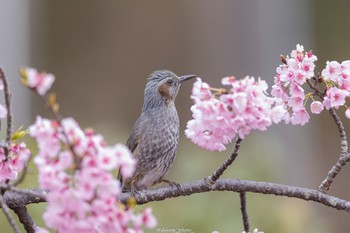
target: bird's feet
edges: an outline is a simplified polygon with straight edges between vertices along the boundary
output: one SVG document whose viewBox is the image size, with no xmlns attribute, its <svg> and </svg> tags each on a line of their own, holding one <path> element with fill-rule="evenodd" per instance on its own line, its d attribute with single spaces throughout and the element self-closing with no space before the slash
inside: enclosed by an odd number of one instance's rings
<svg viewBox="0 0 350 233">
<path fill-rule="evenodd" d="M 167 179 L 163 179 L 160 181 L 166 183 L 170 186 L 175 187 L 178 189 L 182 188 L 180 187 L 182 186 L 178 183 Z"/>
</svg>

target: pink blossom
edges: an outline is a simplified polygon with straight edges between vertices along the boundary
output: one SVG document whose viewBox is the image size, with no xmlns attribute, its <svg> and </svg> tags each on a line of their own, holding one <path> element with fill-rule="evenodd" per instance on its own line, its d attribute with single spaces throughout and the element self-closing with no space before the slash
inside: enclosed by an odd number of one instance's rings
<svg viewBox="0 0 350 233">
<path fill-rule="evenodd" d="M 256 80 L 252 77 L 247 77 L 240 80 L 224 78 L 223 83 L 232 87 L 229 93 L 221 94 L 219 98 L 214 98 L 209 93 L 210 98 L 201 98 L 201 93 L 197 91 L 199 85 L 206 86 L 210 86 L 202 82 L 198 77 L 192 92 L 192 99 L 196 102 L 191 108 L 193 119 L 187 123 L 186 136 L 191 139 L 194 143 L 208 150 L 216 150 L 221 151 L 226 149 L 226 144 L 230 143 L 237 134 L 242 138 L 255 129 L 261 130 L 265 130 L 274 122 L 278 122 L 283 119 L 286 112 L 283 106 L 277 108 L 274 98 L 267 96 L 266 92 L 268 87 L 267 83 L 260 79 Z M 279 91 L 283 96 L 283 91 Z"/>
<path fill-rule="evenodd" d="M 130 151 L 126 146 L 121 144 L 117 144 L 115 147 L 116 158 L 117 157 L 119 161 L 119 164 L 118 164 L 121 170 L 121 174 L 124 175 L 122 176 L 128 178 L 132 176 L 134 172 L 136 164 L 135 158 L 134 160 L 132 154 Z"/>
<path fill-rule="evenodd" d="M 149 228 L 153 228 L 157 225 L 157 221 L 152 214 L 152 210 L 149 208 L 147 208 L 143 210 L 141 215 L 138 216 L 135 221 L 136 225 L 144 225 Z"/>
<path fill-rule="evenodd" d="M 3 148 L 0 148 L 0 183 L 2 183 L 8 180 L 15 180 L 18 176 L 19 172 L 21 172 L 26 165 L 31 155 L 30 151 L 26 148 L 26 144 L 22 142 L 22 143 L 18 144 L 12 143 L 11 142 L 8 154 L 7 161 L 6 159 L 5 152 Z"/>
<path fill-rule="evenodd" d="M 272 88 L 271 95 L 276 97 L 280 99 L 280 100 L 287 101 L 288 99 L 288 94 L 286 92 L 281 86 L 277 85 L 273 85 Z"/>
<path fill-rule="evenodd" d="M 38 226 L 35 230 L 35 233 L 49 233 L 51 232 L 46 229 L 39 227 Z"/>
<path fill-rule="evenodd" d="M 58 135 L 57 129 L 59 124 L 55 121 L 51 121 L 47 119 L 37 116 L 35 123 L 28 128 L 30 136 L 36 138 L 37 142 L 37 144 L 41 157 L 54 158 L 56 157 L 61 147 L 60 142 Z M 38 156 L 34 159 L 37 160 Z"/>
<path fill-rule="evenodd" d="M 50 74 L 51 73 L 39 72 L 33 68 L 23 68 L 22 71 L 23 74 L 29 87 L 35 89 L 38 93 L 40 95 L 44 95 L 51 87 L 55 79 L 54 75 Z"/>
<path fill-rule="evenodd" d="M 293 81 L 290 85 L 290 95 L 293 97 L 300 97 L 304 99 L 305 98 L 304 89 L 298 84 L 294 82 Z"/>
<path fill-rule="evenodd" d="M 292 116 L 291 117 L 291 123 L 294 125 L 303 125 L 307 123 L 309 121 L 310 117 L 305 108 L 303 108 L 299 110 L 294 112 Z"/>
<path fill-rule="evenodd" d="M 223 78 L 221 83 L 223 84 L 221 85 L 232 85 L 232 82 L 233 84 L 236 80 L 235 76 L 231 76 Z"/>
<path fill-rule="evenodd" d="M 54 121 L 38 117 L 34 125 L 30 127 L 30 135 L 36 139 L 39 146 L 38 154 L 34 160 L 39 172 L 39 184 L 41 188 L 49 190 L 46 196 L 48 204 L 43 217 L 47 226 L 58 232 L 108 232 L 143 232 L 141 227 L 154 227 L 157 222 L 150 210 L 145 210 L 140 214 L 136 214 L 131 210 L 125 210 L 122 204 L 117 201 L 117 196 L 122 192 L 120 183 L 111 172 L 120 168 L 123 176 L 130 177 L 135 169 L 135 161 L 126 146 L 118 144 L 113 146 L 107 146 L 101 135 L 97 135 L 91 130 L 83 131 L 72 117 L 63 119 L 60 124 Z"/>
<path fill-rule="evenodd" d="M 290 97 L 288 101 L 288 106 L 292 107 L 293 111 L 296 111 L 302 108 L 303 108 L 304 100 L 304 98 L 298 97 Z"/>
<path fill-rule="evenodd" d="M 280 122 L 282 119 L 283 121 L 287 112 L 285 108 L 283 107 L 285 106 L 279 105 L 281 106 L 277 106 L 271 109 L 271 120 L 276 124 Z"/>
<path fill-rule="evenodd" d="M 313 101 L 310 106 L 310 109 L 312 113 L 316 114 L 320 114 L 322 111 L 324 107 L 322 103 L 319 101 Z"/>
<path fill-rule="evenodd" d="M 335 87 L 332 87 L 328 89 L 326 93 L 326 97 L 324 99 L 325 101 L 329 101 L 330 106 L 333 107 L 337 108 L 345 104 L 345 98 L 350 94 L 346 91 L 342 90 Z M 330 108 L 325 107 L 328 109 Z"/>
<path fill-rule="evenodd" d="M 3 119 L 7 117 L 7 110 L 4 106 L 0 104 L 0 119 Z"/>
<path fill-rule="evenodd" d="M 341 74 L 341 66 L 338 62 L 334 61 L 329 62 L 327 60 L 326 67 L 322 72 L 322 76 L 327 80 L 331 80 L 337 82 L 340 74 Z"/>
<path fill-rule="evenodd" d="M 62 134 L 62 139 L 63 141 L 68 140 L 68 144 L 74 145 L 74 152 L 79 155 L 84 154 L 84 153 L 87 148 L 87 139 L 84 132 L 83 131 L 79 126 L 77 122 L 72 118 L 66 118 L 61 121 L 61 126 L 63 131 Z"/>
<path fill-rule="evenodd" d="M 203 83 L 200 78 L 197 78 L 197 81 L 194 83 L 192 91 L 192 98 L 199 98 L 201 100 L 210 99 L 212 96 L 212 94 L 210 90 L 210 86 L 206 83 Z"/>
<path fill-rule="evenodd" d="M 281 65 L 277 72 L 279 74 L 288 74 L 289 79 L 282 80 L 281 78 L 282 81 L 287 82 L 293 81 L 301 85 L 305 83 L 306 79 L 311 79 L 314 75 L 314 70 L 315 66 L 314 62 L 318 59 L 315 55 L 313 55 L 311 51 L 305 53 L 304 51 L 304 47 L 301 45 L 297 45 L 297 48 L 291 52 L 291 57 L 286 56 L 286 60 L 287 64 L 285 64 Z"/>
<path fill-rule="evenodd" d="M 345 112 L 345 116 L 350 119 L 350 108 L 347 108 Z"/>
<path fill-rule="evenodd" d="M 196 144 L 209 150 L 216 150 L 221 151 L 225 149 L 224 143 L 225 144 L 229 143 L 236 134 L 236 132 L 231 128 L 234 126 L 229 123 L 231 122 L 224 117 L 227 115 L 232 113 L 226 110 L 228 107 L 217 99 L 213 99 L 210 101 L 199 102 L 190 108 L 193 113 L 193 120 L 190 120 L 187 124 L 187 128 L 185 132 L 188 138 L 189 138 Z"/>
</svg>

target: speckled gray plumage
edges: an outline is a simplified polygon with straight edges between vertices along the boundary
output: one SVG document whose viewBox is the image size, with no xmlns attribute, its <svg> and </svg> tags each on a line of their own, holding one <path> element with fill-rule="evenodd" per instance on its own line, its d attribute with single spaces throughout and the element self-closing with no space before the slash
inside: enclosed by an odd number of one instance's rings
<svg viewBox="0 0 350 233">
<path fill-rule="evenodd" d="M 179 77 L 171 71 L 163 70 L 152 72 L 148 80 L 145 90 L 144 97 L 144 102 L 141 115 L 135 123 L 127 143 L 128 148 L 132 151 L 137 161 L 136 169 L 132 177 L 125 180 L 121 178 L 123 189 L 125 191 L 134 191 L 146 189 L 162 181 L 172 165 L 175 158 L 179 139 L 179 118 L 174 101 L 177 95 L 179 89 L 182 82 L 196 76 L 192 75 Z"/>
</svg>

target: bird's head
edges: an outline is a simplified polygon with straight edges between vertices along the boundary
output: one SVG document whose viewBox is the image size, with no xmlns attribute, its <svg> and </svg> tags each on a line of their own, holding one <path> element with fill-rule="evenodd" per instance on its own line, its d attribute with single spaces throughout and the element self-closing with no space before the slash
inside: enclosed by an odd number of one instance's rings
<svg viewBox="0 0 350 233">
<path fill-rule="evenodd" d="M 190 75 L 178 76 L 174 73 L 170 71 L 166 70 L 157 70 L 152 73 L 149 77 L 146 85 L 145 92 L 145 105 L 148 100 L 152 102 L 148 104 L 156 104 L 157 101 L 168 103 L 175 100 L 180 87 L 181 83 L 192 78 L 196 77 L 196 75 Z"/>
</svg>

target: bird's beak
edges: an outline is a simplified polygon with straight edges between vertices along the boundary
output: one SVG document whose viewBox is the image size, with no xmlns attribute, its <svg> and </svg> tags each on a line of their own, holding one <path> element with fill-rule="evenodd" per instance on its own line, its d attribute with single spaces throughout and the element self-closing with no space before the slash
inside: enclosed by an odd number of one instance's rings
<svg viewBox="0 0 350 233">
<path fill-rule="evenodd" d="M 197 77 L 196 75 L 183 75 L 185 76 L 180 76 L 179 79 L 179 83 L 182 83 L 183 82 L 191 79 Z"/>
</svg>

